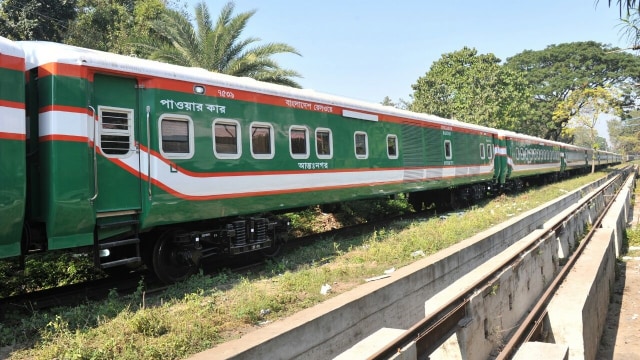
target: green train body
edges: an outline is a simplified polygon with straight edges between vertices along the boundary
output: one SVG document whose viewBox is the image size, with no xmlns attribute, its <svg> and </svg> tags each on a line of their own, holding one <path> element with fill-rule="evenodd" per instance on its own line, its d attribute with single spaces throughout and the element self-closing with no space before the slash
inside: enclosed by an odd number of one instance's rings
<svg viewBox="0 0 640 360">
<path fill-rule="evenodd" d="M 26 164 L 25 141 L 26 137 L 24 89 L 25 85 L 25 64 L 21 49 L 11 42 L 0 37 L 0 257 L 16 256 L 21 254 L 21 239 L 26 199 Z"/>
<path fill-rule="evenodd" d="M 144 259 L 167 282 L 181 279 L 205 256 L 239 254 L 252 251 L 271 252 L 286 228 L 286 220 L 262 215 L 310 205 L 409 193 L 414 205 L 445 204 L 455 198 L 479 198 L 516 180 L 588 167 L 584 149 L 532 137 L 353 100 L 182 67 L 51 43 L 3 43 L 23 50 L 27 72 L 12 69 L 11 85 L 27 78 L 26 97 L 11 98 L 0 89 L 0 94 L 26 110 L 30 137 L 26 139 L 28 156 L 24 153 L 24 137 L 16 139 L 23 152 L 1 165 L 28 169 L 17 173 L 12 197 L 23 206 L 14 208 L 13 223 L 28 223 L 28 238 L 22 240 L 14 233 L 1 237 L 0 257 L 26 254 L 28 249 L 93 248 L 97 264 L 105 268 L 138 263 Z M 614 154 L 602 157 L 602 165 L 619 161 Z M 27 209 L 24 213 L 24 184 L 28 185 Z M 1 137 L 3 147 L 14 140 Z"/>
</svg>

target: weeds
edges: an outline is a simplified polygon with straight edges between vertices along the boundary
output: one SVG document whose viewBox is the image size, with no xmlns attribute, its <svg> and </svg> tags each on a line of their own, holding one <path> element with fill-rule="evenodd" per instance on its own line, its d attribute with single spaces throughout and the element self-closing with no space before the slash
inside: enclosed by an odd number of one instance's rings
<svg viewBox="0 0 640 360">
<path fill-rule="evenodd" d="M 114 293 L 103 301 L 84 304 L 73 308 L 59 308 L 44 312 L 35 312 L 26 317 L 8 313 L 0 327 L 0 347 L 16 344 L 22 344 L 11 353 L 12 359 L 114 359 L 183 358 L 239 336 L 257 326 L 292 314 L 362 284 L 366 278 L 383 274 L 387 268 L 399 268 L 454 244 L 480 231 L 555 198 L 560 190 L 569 191 L 598 177 L 591 175 L 551 185 L 539 191 L 531 191 L 515 196 L 504 196 L 466 211 L 443 214 L 444 221 L 437 217 L 423 220 L 403 221 L 368 233 L 337 241 L 327 238 L 288 254 L 270 259 L 262 269 L 253 274 L 240 276 L 225 269 L 211 276 L 197 274 L 184 282 L 170 287 L 159 297 L 146 295 L 142 282 L 134 294 L 120 298 Z M 317 206 L 292 217 L 294 226 L 301 232 L 312 231 L 326 218 Z M 405 211 L 408 207 L 404 199 L 391 200 L 390 210 L 380 210 L 377 205 L 370 205 L 371 214 L 356 211 L 357 205 L 342 206 L 350 219 L 366 219 L 378 210 L 384 213 Z M 320 290 L 325 283 L 333 288 L 327 295 L 321 295 Z"/>
</svg>

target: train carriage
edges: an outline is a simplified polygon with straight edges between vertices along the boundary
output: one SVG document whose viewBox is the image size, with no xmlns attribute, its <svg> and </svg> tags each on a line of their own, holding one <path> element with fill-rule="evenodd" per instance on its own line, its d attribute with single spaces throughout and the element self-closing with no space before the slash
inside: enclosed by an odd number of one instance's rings
<svg viewBox="0 0 640 360">
<path fill-rule="evenodd" d="M 24 90 L 25 78 L 24 72 L 25 68 L 24 58 L 21 49 L 11 42 L 0 37 L 0 258 L 21 255 L 21 237 L 23 226 L 23 218 L 26 200 L 26 164 L 25 143 L 26 139 Z"/>
<path fill-rule="evenodd" d="M 140 262 L 139 243 L 159 239 L 152 248 L 154 267 L 162 269 L 182 262 L 186 267 L 211 253 L 239 253 L 272 247 L 273 236 L 268 236 L 278 224 L 265 218 L 235 219 L 217 230 L 200 221 L 271 212 L 320 203 L 343 201 L 406 192 L 429 190 L 490 181 L 496 176 L 493 155 L 496 130 L 362 102 L 181 67 L 52 43 L 22 42 L 30 77 L 29 92 L 37 103 L 31 110 L 31 128 L 37 130 L 29 151 L 38 154 L 31 167 L 40 173 L 30 187 L 41 195 L 32 199 L 30 219 L 43 225 L 48 250 L 93 245 L 102 268 Z M 165 276 L 173 281 L 183 275 L 178 271 Z M 201 241 L 213 244 L 203 254 Z M 151 237 L 139 234 L 161 229 Z"/>
<path fill-rule="evenodd" d="M 563 171 L 578 171 L 586 169 L 589 165 L 592 150 L 576 146 L 575 145 L 563 144 L 562 147 Z"/>
<path fill-rule="evenodd" d="M 518 188 L 522 187 L 522 182 L 521 178 L 534 176 L 543 178 L 556 176 L 562 171 L 561 154 L 561 144 L 556 142 L 507 131 L 501 131 L 500 135 L 504 139 L 508 162 L 505 179 L 501 181 L 506 184 L 512 183 Z"/>
</svg>

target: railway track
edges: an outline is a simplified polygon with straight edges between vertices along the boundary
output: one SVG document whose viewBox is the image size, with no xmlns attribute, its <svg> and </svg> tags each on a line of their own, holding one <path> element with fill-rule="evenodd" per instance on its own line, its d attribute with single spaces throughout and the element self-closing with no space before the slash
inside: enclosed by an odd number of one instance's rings
<svg viewBox="0 0 640 360">
<path fill-rule="evenodd" d="M 435 310 L 428 316 L 420 320 L 401 335 L 387 344 L 368 359 L 391 359 L 404 349 L 414 346 L 417 353 L 417 359 L 425 359 L 443 344 L 458 328 L 463 327 L 470 321 L 469 306 L 471 299 L 479 293 L 493 288 L 498 281 L 499 275 L 505 269 L 518 266 L 522 259 L 524 253 L 535 251 L 545 238 L 552 234 L 560 232 L 563 225 L 578 213 L 588 207 L 593 206 L 596 198 L 611 189 L 620 176 L 628 175 L 631 170 L 627 169 L 598 189 L 582 198 L 579 205 L 569 213 L 559 218 L 554 218 L 555 223 L 549 225 L 547 229 L 528 241 L 528 244 L 512 256 L 501 262 L 495 264 L 494 271 L 487 274 L 463 289 L 455 295 L 450 297 L 450 301 Z M 602 221 L 612 203 L 615 196 L 611 194 L 605 194 L 606 206 L 592 223 L 588 232 L 579 243 L 577 248 L 549 283 L 542 294 L 531 307 L 526 315 L 509 334 L 502 339 L 504 345 L 500 347 L 495 359 L 510 359 L 523 343 L 530 341 L 544 341 L 543 329 L 544 319 L 547 314 L 546 308 L 557 290 L 589 243 Z"/>
</svg>

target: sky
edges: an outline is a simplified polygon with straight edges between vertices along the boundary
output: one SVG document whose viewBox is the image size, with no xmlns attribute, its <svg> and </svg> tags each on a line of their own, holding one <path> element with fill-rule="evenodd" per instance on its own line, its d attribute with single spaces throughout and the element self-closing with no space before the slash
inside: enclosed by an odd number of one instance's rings
<svg viewBox="0 0 640 360">
<path fill-rule="evenodd" d="M 302 86 L 319 92 L 379 103 L 386 95 L 395 101 L 401 98 L 410 101 L 411 87 L 443 54 L 460 50 L 465 46 L 475 48 L 481 54 L 493 53 L 503 61 L 525 50 L 541 50 L 552 44 L 591 40 L 623 48 L 630 46 L 623 35 L 619 11 L 614 3 L 610 9 L 607 0 L 602 0 L 596 5 L 594 0 L 549 0 L 527 1 L 501 0 L 479 1 L 464 0 L 454 1 L 416 0 L 326 0 L 320 1 L 280 0 L 235 0 L 235 13 L 256 10 L 242 36 L 261 38 L 260 45 L 269 42 L 283 42 L 296 48 L 302 55 L 282 54 L 274 57 L 281 67 L 295 70 L 303 76 L 297 80 Z M 226 0 L 205 0 L 214 21 Z M 198 1 L 190 0 L 189 4 L 193 7 Z"/>
<path fill-rule="evenodd" d="M 619 9 L 613 4 L 610 9 L 607 0 L 602 0 L 596 5 L 594 0 L 541 0 L 535 1 L 501 0 L 478 1 L 466 0 L 451 1 L 419 0 L 325 0 L 321 1 L 279 0 L 234 0 L 235 6 L 234 14 L 252 10 L 257 10 L 243 32 L 243 37 L 256 37 L 262 40 L 258 43 L 281 42 L 293 46 L 301 55 L 281 54 L 274 57 L 281 67 L 298 71 L 303 77 L 296 79 L 301 86 L 323 93 L 379 103 L 387 96 L 397 103 L 399 99 L 410 100 L 411 86 L 444 54 L 459 50 L 466 46 L 476 49 L 479 54 L 493 53 L 503 61 L 525 50 L 544 50 L 548 45 L 591 40 L 622 48 L 630 46 L 622 32 Z M 205 0 L 214 21 L 227 0 Z M 199 0 L 187 0 L 192 8 Z"/>
</svg>

